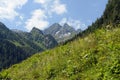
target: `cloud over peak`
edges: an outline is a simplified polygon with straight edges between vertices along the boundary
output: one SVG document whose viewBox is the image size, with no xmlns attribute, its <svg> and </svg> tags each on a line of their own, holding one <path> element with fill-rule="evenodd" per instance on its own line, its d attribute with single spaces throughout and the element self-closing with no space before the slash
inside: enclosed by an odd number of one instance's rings
<svg viewBox="0 0 120 80">
<path fill-rule="evenodd" d="M 30 31 L 33 27 L 35 27 L 39 29 L 44 30 L 46 27 L 47 29 L 47 27 L 49 24 L 50 23 L 46 20 L 47 16 L 45 14 L 44 10 L 38 9 L 34 11 L 33 10 L 31 18 L 27 20 L 25 24 L 26 24 L 26 29 Z"/>
<path fill-rule="evenodd" d="M 33 11 L 32 12 L 32 16 L 25 22 L 26 26 L 26 29 L 30 31 L 33 27 L 39 28 L 39 29 L 43 30 L 48 27 L 49 24 L 48 17 L 49 19 L 52 15 L 56 14 L 57 15 L 61 15 L 67 12 L 66 5 L 61 3 L 60 0 L 34 0 L 34 2 L 39 4 L 42 6 L 40 8 Z"/>
<path fill-rule="evenodd" d="M 59 22 L 62 26 L 63 25 L 66 23 L 71 26 L 77 30 L 78 29 L 82 29 L 83 30 L 87 28 L 87 26 L 83 23 L 81 21 L 70 18 L 66 19 L 68 18 L 64 18 Z"/>
</svg>

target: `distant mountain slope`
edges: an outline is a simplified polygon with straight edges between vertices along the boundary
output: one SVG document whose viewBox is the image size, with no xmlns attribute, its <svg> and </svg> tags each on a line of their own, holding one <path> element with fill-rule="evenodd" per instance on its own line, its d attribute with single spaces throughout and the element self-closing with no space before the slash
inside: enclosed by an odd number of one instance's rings
<svg viewBox="0 0 120 80">
<path fill-rule="evenodd" d="M 18 32 L 17 33 L 17 34 L 25 38 L 26 39 L 36 43 L 37 46 L 38 44 L 38 46 L 43 48 L 46 49 L 50 49 L 58 45 L 57 41 L 52 37 L 54 36 L 49 35 L 45 35 L 42 31 L 34 27 L 31 31 L 30 33 L 26 32 L 20 32 L 22 33 Z"/>
<path fill-rule="evenodd" d="M 53 47 L 57 46 L 57 42 L 52 36 L 48 35 L 45 35 L 41 32 L 43 31 L 37 30 L 39 29 L 33 28 L 33 29 L 29 34 L 28 32 L 16 31 L 15 30 L 13 31 L 9 30 L 4 24 L 0 22 L 0 70 L 4 68 L 7 68 L 12 65 L 16 63 L 20 62 L 25 59 L 37 52 L 40 52 L 45 50 L 48 49 L 55 48 Z"/>
<path fill-rule="evenodd" d="M 57 31 L 58 31 L 63 27 L 57 23 L 56 23 L 52 25 L 48 28 L 44 30 L 45 34 L 48 34 L 55 35 Z"/>
<path fill-rule="evenodd" d="M 3 79 L 11 79 L 15 80 L 19 79 L 26 80 L 120 80 L 120 25 L 117 21 L 120 19 L 115 20 L 115 22 L 112 22 L 108 23 L 106 22 L 112 21 L 111 18 L 108 19 L 106 18 L 105 17 L 101 23 L 101 18 L 100 18 L 91 26 L 86 30 L 81 33 L 76 37 L 75 37 L 74 41 L 68 42 L 67 44 L 63 45 L 60 46 L 52 50 L 50 50 L 46 51 L 41 54 L 36 54 L 28 59 L 19 64 L 14 65 L 10 68 L 1 72 L 0 74 L 0 78 Z M 113 16 L 115 17 L 115 16 L 108 12 L 110 11 L 115 9 L 115 12 L 118 12 L 118 15 L 120 14 L 118 9 L 120 9 L 120 7 L 117 8 L 115 7 L 120 5 L 119 2 L 120 0 L 109 0 L 108 6 L 112 8 L 108 11 L 107 15 L 111 14 L 110 17 Z M 109 7 L 107 7 L 105 11 L 105 13 L 108 8 Z"/>
<path fill-rule="evenodd" d="M 48 28 L 44 30 L 45 35 L 46 34 L 50 34 L 59 42 L 63 42 L 73 37 L 73 35 L 74 37 L 76 33 L 77 35 L 77 31 L 66 23 L 62 26 L 60 24 L 56 23 L 52 25 Z"/>
</svg>

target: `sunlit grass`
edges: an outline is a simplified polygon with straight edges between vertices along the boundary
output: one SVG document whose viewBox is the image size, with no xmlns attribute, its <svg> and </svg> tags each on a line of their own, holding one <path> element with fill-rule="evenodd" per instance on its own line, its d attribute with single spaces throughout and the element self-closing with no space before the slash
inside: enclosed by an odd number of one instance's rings
<svg viewBox="0 0 120 80">
<path fill-rule="evenodd" d="M 119 80 L 120 78 L 120 28 L 116 28 L 109 30 L 103 29 L 99 29 L 94 32 L 83 38 L 78 38 L 78 39 L 67 44 L 56 48 L 51 50 L 48 50 L 42 53 L 38 53 L 19 64 L 14 65 L 10 68 L 7 70 L 3 70 L 1 73 L 1 77 L 6 78 L 6 79 L 9 78 L 15 80 Z"/>
</svg>

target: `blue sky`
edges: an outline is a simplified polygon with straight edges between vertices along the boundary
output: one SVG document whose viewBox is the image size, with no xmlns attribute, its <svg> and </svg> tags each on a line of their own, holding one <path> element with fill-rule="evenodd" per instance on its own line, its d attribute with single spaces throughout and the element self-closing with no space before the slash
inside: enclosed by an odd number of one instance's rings
<svg viewBox="0 0 120 80">
<path fill-rule="evenodd" d="M 25 31 L 29 31 L 34 27 L 38 28 L 42 30 L 46 29 L 48 27 L 54 23 L 60 23 L 62 26 L 64 23 L 68 23 L 68 24 L 76 29 L 80 29 L 79 28 L 83 30 L 87 28 L 88 24 L 89 25 L 102 15 L 108 0 L 13 0 L 0 0 L 0 21 L 4 23 L 8 28 L 13 29 L 17 29 Z"/>
</svg>

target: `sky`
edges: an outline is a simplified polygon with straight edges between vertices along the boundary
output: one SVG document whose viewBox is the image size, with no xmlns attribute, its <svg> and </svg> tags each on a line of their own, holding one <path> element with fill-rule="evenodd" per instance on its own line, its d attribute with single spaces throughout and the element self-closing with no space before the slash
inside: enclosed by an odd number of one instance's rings
<svg viewBox="0 0 120 80">
<path fill-rule="evenodd" d="M 81 29 L 84 30 L 90 25 L 98 18 L 102 15 L 105 9 L 106 5 L 108 1 L 109 0 L 0 0 L 0 22 L 2 22 L 10 29 L 16 29 L 25 31 L 29 31 L 34 27 L 39 28 L 37 29 L 43 30 L 47 28 L 53 24 L 56 23 L 60 23 L 58 24 L 64 25 L 64 23 L 68 23 L 71 26 L 77 30 L 77 29 Z"/>
</svg>

